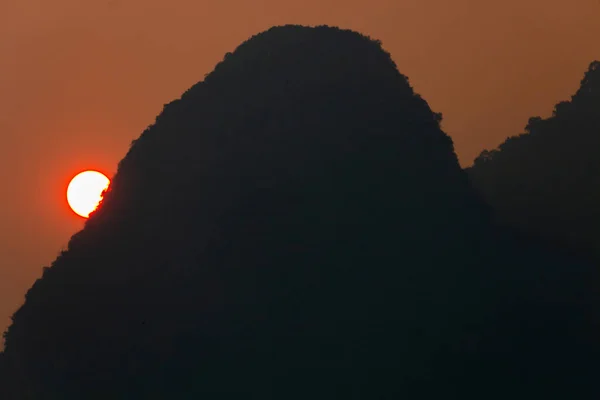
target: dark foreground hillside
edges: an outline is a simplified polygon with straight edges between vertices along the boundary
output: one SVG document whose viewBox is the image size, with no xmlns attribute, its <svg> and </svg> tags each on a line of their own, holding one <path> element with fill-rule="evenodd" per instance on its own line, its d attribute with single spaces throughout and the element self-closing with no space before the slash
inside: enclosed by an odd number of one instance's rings
<svg viewBox="0 0 600 400">
<path fill-rule="evenodd" d="M 551 117 L 544 119 L 537 117 L 531 118 L 523 134 L 509 138 L 496 149 L 483 152 L 468 171 L 474 183 L 497 213 L 500 222 L 543 237 L 568 243 L 575 248 L 591 250 L 600 261 L 600 158 L 598 154 L 600 147 L 600 61 L 591 63 L 577 91 L 570 100 L 561 102 L 556 105 Z"/>
<path fill-rule="evenodd" d="M 122 162 L 102 205 L 28 293 L 6 334 L 6 349 L 0 360 L 6 399 L 155 399 L 240 398 L 304 399 L 461 398 L 584 398 L 595 379 L 597 334 L 590 306 L 588 265 L 569 254 L 492 227 L 487 207 L 474 193 L 455 156 L 451 140 L 439 129 L 440 118 L 413 89 L 378 43 L 356 33 L 333 28 L 275 27 L 248 40 L 225 58 L 207 78 L 170 104 L 134 144 Z"/>
</svg>

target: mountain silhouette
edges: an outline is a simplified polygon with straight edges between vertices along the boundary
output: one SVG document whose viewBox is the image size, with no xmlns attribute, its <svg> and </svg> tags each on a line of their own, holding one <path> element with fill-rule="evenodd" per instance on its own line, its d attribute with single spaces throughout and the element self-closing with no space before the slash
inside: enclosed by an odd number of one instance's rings
<svg viewBox="0 0 600 400">
<path fill-rule="evenodd" d="M 596 335 L 588 284 L 589 263 L 542 241 L 493 225 L 491 213 L 458 164 L 451 139 L 439 128 L 441 119 L 413 89 L 378 42 L 355 32 L 329 27 L 282 26 L 255 35 L 226 56 L 204 80 L 167 105 L 154 123 L 131 145 L 99 207 L 56 260 L 33 285 L 5 335 L 6 346 L 0 363 L 6 399 L 109 399 L 281 398 L 285 399 L 474 397 L 503 399 L 509 394 L 546 396 L 568 393 L 575 398 L 593 383 Z"/>
<path fill-rule="evenodd" d="M 600 162 L 597 151 L 600 147 L 600 61 L 594 61 L 590 65 L 577 91 L 570 100 L 557 103 L 551 117 L 544 119 L 537 117 L 530 118 L 523 134 L 509 138 L 496 149 L 483 151 L 468 171 L 475 185 L 496 212 L 499 222 L 552 240 L 565 242 L 575 248 L 591 251 L 600 261 L 600 190 L 599 182 Z"/>
</svg>

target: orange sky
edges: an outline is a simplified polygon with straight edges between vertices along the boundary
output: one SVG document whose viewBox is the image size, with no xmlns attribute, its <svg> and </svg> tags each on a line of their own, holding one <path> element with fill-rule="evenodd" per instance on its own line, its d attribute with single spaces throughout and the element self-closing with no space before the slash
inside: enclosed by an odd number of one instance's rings
<svg viewBox="0 0 600 400">
<path fill-rule="evenodd" d="M 84 168 L 97 168 L 111 176 L 134 138 L 153 122 L 162 105 L 174 99 L 209 72 L 223 55 L 248 37 L 271 26 L 288 23 L 336 25 L 357 30 L 381 40 L 405 75 L 436 111 L 444 113 L 443 128 L 451 135 L 462 163 L 467 166 L 483 148 L 497 146 L 506 136 L 520 133 L 530 115 L 548 116 L 556 102 L 567 99 L 577 88 L 587 66 L 593 59 L 600 59 L 600 0 L 302 0 L 104 0 L 0 0 L 0 177 L 2 182 L 0 216 L 0 330 L 4 329 L 15 309 L 22 303 L 25 291 L 84 223 L 68 210 L 64 194 L 70 177 Z"/>
</svg>

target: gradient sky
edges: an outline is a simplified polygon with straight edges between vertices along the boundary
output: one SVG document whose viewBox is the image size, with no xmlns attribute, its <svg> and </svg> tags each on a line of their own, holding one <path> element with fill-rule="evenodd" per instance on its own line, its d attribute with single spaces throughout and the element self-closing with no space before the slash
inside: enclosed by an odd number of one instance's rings
<svg viewBox="0 0 600 400">
<path fill-rule="evenodd" d="M 507 136 L 520 133 L 531 115 L 549 116 L 554 104 L 573 94 L 591 60 L 600 59 L 600 0 L 293 0 L 96 0 L 0 0 L 0 170 L 2 202 L 0 209 L 0 331 L 8 324 L 10 315 L 22 304 L 25 292 L 84 222 L 68 209 L 64 195 L 69 179 L 82 169 L 96 168 L 111 176 L 131 143 L 167 104 L 208 73 L 223 56 L 247 38 L 274 25 L 290 23 L 311 25 L 328 24 L 356 30 L 381 40 L 401 70 L 435 111 L 444 113 L 443 129 L 452 137 L 462 164 L 467 166 L 482 149 L 496 146 Z"/>
</svg>

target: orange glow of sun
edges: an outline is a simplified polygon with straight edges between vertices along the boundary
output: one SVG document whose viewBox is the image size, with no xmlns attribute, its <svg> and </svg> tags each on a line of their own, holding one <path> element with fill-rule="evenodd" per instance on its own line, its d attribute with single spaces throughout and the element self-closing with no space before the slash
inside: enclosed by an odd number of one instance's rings
<svg viewBox="0 0 600 400">
<path fill-rule="evenodd" d="M 89 170 L 77 174 L 71 181 L 67 189 L 67 201 L 72 210 L 78 215 L 84 218 L 88 218 L 91 212 L 95 210 L 102 198 L 102 193 L 110 185 L 110 180 L 103 174 L 97 171 Z"/>
</svg>

